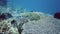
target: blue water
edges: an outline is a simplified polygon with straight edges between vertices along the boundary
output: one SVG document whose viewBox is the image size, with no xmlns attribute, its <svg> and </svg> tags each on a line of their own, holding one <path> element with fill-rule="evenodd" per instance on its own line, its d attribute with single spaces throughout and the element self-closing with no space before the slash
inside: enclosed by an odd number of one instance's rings
<svg viewBox="0 0 60 34">
<path fill-rule="evenodd" d="M 22 7 L 27 9 L 28 11 L 28 9 L 32 10 L 39 11 L 46 13 L 52 14 L 52 15 L 56 12 L 60 12 L 60 0 L 8 0 L 8 5 L 10 5 L 14 7 L 14 8 L 18 8 Z"/>
</svg>

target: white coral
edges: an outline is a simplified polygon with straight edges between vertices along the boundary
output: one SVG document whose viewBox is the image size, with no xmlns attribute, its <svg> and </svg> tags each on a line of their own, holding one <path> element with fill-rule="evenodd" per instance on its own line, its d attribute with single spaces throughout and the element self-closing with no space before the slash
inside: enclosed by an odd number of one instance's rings
<svg viewBox="0 0 60 34">
<path fill-rule="evenodd" d="M 0 32 L 4 32 L 4 34 L 10 34 L 8 33 L 15 34 L 19 34 L 18 31 L 18 30 L 15 26 L 14 28 L 12 24 L 11 26 L 11 21 L 14 19 L 10 19 L 2 21 L 0 23 Z M 3 30 L 3 28 L 4 28 L 4 29 Z"/>
<path fill-rule="evenodd" d="M 41 19 L 37 21 L 31 21 L 23 25 L 23 29 L 24 29 L 22 33 L 23 34 L 60 34 L 60 20 L 56 19 L 55 20 L 52 16 L 43 14 L 41 15 L 40 13 L 41 17 L 40 16 Z"/>
</svg>

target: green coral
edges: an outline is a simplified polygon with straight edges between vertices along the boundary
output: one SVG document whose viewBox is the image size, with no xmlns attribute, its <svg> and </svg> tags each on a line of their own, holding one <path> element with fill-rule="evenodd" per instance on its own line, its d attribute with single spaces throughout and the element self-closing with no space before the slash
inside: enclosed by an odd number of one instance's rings
<svg viewBox="0 0 60 34">
<path fill-rule="evenodd" d="M 31 21 L 34 20 L 39 20 L 40 18 L 40 17 L 37 13 L 33 12 L 29 12 L 24 14 L 23 13 L 22 17 L 30 19 Z"/>
</svg>

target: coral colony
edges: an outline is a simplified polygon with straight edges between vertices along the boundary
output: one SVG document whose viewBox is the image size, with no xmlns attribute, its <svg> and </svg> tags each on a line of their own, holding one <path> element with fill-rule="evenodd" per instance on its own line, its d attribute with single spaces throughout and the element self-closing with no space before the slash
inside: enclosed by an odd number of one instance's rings
<svg viewBox="0 0 60 34">
<path fill-rule="evenodd" d="M 60 19 L 60 12 L 58 12 L 54 14 L 54 18 Z"/>
<path fill-rule="evenodd" d="M 23 10 L 20 9 L 19 11 L 15 9 L 14 10 L 9 7 L 7 7 L 6 11 L 5 8 L 6 6 L 5 5 L 6 5 L 6 0 L 0 0 L 0 6 L 1 4 L 0 8 L 1 7 L 0 12 L 0 34 L 60 34 L 60 13 L 58 12 L 54 14 L 54 16 L 40 12 L 35 12 L 31 10 L 32 11 L 25 12 L 23 8 Z M 5 7 L 2 7 L 3 6 L 5 6 Z M 4 8 L 3 10 L 1 9 Z M 20 12 L 23 11 L 22 13 Z M 19 13 L 18 14 L 18 12 L 19 12 Z"/>
</svg>

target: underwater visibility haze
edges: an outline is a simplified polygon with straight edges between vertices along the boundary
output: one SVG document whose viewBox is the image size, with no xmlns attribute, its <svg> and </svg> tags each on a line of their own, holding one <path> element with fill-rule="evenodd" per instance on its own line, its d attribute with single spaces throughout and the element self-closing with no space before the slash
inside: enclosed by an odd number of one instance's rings
<svg viewBox="0 0 60 34">
<path fill-rule="evenodd" d="M 60 34 L 60 0 L 0 0 L 0 34 Z"/>
<path fill-rule="evenodd" d="M 53 14 L 56 12 L 60 12 L 60 0 L 8 0 L 8 6 L 10 3 L 10 6 L 13 5 L 15 9 L 16 8 L 21 8 L 19 7 L 26 8 L 28 10 L 33 10 L 46 13 L 54 15 Z"/>
</svg>

